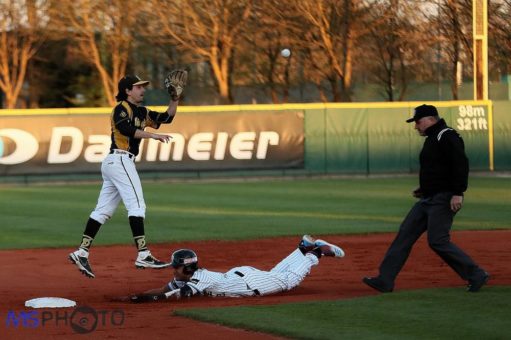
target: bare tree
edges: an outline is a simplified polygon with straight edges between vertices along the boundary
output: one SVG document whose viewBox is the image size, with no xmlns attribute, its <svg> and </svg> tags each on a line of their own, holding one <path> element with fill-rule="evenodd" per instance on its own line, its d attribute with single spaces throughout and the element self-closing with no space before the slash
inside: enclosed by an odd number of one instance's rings
<svg viewBox="0 0 511 340">
<path fill-rule="evenodd" d="M 309 46 L 310 56 L 306 59 L 312 64 L 310 68 L 316 73 L 321 72 L 330 84 L 334 101 L 351 101 L 353 50 L 358 34 L 354 19 L 361 1 L 355 0 L 304 0 L 296 2 L 297 11 L 303 18 L 309 30 L 305 38 Z M 341 88 L 337 87 L 340 80 Z"/>
<path fill-rule="evenodd" d="M 419 56 L 420 46 L 424 41 L 421 31 L 417 29 L 421 24 L 417 10 L 411 2 L 397 0 L 387 0 L 374 3 L 369 7 L 370 19 L 366 24 L 371 28 L 365 38 L 366 58 L 373 61 L 367 64 L 367 68 L 375 79 L 382 87 L 388 101 L 403 100 L 407 90 L 409 82 L 413 77 L 410 70 Z"/>
<path fill-rule="evenodd" d="M 437 4 L 438 13 L 430 18 L 431 25 L 437 33 L 431 36 L 440 44 L 440 50 L 447 60 L 448 78 L 451 83 L 451 91 L 454 101 L 459 98 L 458 92 L 460 83 L 459 82 L 462 70 L 459 67 L 464 64 L 468 65 L 472 63 L 471 31 L 472 11 L 472 0 L 444 0 Z"/>
<path fill-rule="evenodd" d="M 268 93 L 273 103 L 288 102 L 291 83 L 298 80 L 299 59 L 303 49 L 302 24 L 294 10 L 294 2 L 285 2 L 277 0 L 268 0 L 263 2 L 255 2 L 249 17 L 246 29 L 242 32 L 243 38 L 240 42 L 240 47 L 236 54 L 234 75 L 238 84 L 258 85 Z M 291 49 L 291 55 L 287 58 L 282 56 L 281 52 L 283 48 Z"/>
<path fill-rule="evenodd" d="M 205 1 L 197 0 L 175 1 L 162 1 L 154 0 L 152 13 L 154 17 L 154 31 L 160 31 L 160 37 L 178 46 L 181 50 L 193 54 L 195 59 L 208 61 L 222 103 L 233 103 L 231 85 L 232 81 L 231 76 L 233 59 L 237 45 L 241 36 L 241 32 L 244 28 L 253 5 L 253 0 L 215 0 Z"/>
<path fill-rule="evenodd" d="M 510 57 L 511 53 L 511 0 L 496 0 L 489 3 L 489 50 L 490 68 L 497 76 L 511 76 L 511 61 Z"/>
<path fill-rule="evenodd" d="M 50 1 L 45 1 L 27 0 L 23 2 L 12 0 L 5 0 L 0 2 L 0 89 L 5 95 L 5 106 L 8 108 L 15 108 L 23 86 L 26 80 L 28 63 L 34 56 L 45 39 L 42 29 L 48 24 L 49 20 L 48 12 L 51 4 Z"/>
<path fill-rule="evenodd" d="M 108 105 L 114 105 L 118 80 L 124 76 L 128 65 L 128 61 L 138 27 L 144 27 L 138 20 L 137 13 L 145 3 L 139 0 L 124 1 L 120 0 L 105 1 L 101 0 L 84 0 L 76 2 L 72 0 L 61 0 L 61 19 L 67 30 L 62 32 L 71 35 L 71 39 L 75 41 L 77 50 L 83 59 L 87 61 L 96 68 L 102 83 L 105 97 Z"/>
</svg>

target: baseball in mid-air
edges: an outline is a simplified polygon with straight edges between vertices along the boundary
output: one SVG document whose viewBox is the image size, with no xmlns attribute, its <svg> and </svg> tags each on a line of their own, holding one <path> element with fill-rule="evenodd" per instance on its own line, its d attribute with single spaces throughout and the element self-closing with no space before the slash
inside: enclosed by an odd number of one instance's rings
<svg viewBox="0 0 511 340">
<path fill-rule="evenodd" d="M 291 51 L 288 49 L 286 48 L 281 50 L 281 54 L 284 58 L 288 58 L 291 54 Z"/>
</svg>

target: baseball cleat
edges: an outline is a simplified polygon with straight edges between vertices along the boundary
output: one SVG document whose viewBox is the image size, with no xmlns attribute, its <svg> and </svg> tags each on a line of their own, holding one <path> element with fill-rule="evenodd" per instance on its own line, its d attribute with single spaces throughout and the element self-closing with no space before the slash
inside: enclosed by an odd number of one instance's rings
<svg viewBox="0 0 511 340">
<path fill-rule="evenodd" d="M 317 247 L 321 250 L 322 255 L 332 257 L 338 257 L 340 258 L 345 256 L 345 251 L 344 253 L 343 249 L 336 245 L 331 244 L 323 240 L 319 239 L 316 239 L 314 245 Z"/>
<path fill-rule="evenodd" d="M 76 251 L 71 253 L 70 253 L 68 257 L 71 262 L 76 265 L 81 273 L 86 276 L 90 278 L 95 278 L 95 276 L 92 270 L 88 261 L 88 253 L 85 251 L 80 249 Z"/>
<path fill-rule="evenodd" d="M 150 268 L 156 269 L 160 269 L 165 268 L 170 266 L 170 263 L 166 263 L 161 261 L 157 259 L 153 256 L 151 254 L 149 251 L 141 251 L 143 252 L 139 252 L 139 254 L 135 262 L 135 267 L 139 269 Z"/>
</svg>

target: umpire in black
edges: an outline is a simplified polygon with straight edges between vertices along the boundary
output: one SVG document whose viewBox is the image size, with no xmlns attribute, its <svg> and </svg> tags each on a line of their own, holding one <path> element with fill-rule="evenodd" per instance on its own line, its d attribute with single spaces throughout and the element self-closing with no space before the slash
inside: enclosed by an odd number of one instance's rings
<svg viewBox="0 0 511 340">
<path fill-rule="evenodd" d="M 429 105 L 422 105 L 415 108 L 414 116 L 405 122 L 415 122 L 415 128 L 421 136 L 426 137 L 420 156 L 420 187 L 413 191 L 413 196 L 419 199 L 412 208 L 402 223 L 396 237 L 387 251 L 379 268 L 379 275 L 375 277 L 365 277 L 362 282 L 381 292 L 393 292 L 395 279 L 404 265 L 414 244 L 423 233 L 427 231 L 428 244 L 462 279 L 468 282 L 468 292 L 477 292 L 488 281 L 489 275 L 458 247 L 450 241 L 450 232 L 455 214 L 461 209 L 463 202 L 463 194 L 467 188 L 469 168 L 468 160 L 465 154 L 463 139 L 455 130 L 447 126 L 445 121 L 439 117 L 436 107 Z"/>
</svg>

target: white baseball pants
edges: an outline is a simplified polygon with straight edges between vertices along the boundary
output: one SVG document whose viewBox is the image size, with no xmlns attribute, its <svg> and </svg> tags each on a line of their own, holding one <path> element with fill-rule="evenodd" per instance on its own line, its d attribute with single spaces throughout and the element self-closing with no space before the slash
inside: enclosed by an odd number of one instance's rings
<svg viewBox="0 0 511 340">
<path fill-rule="evenodd" d="M 134 163 L 135 157 L 124 151 L 122 154 L 110 154 L 103 160 L 101 169 L 103 180 L 103 185 L 101 189 L 96 207 L 89 217 L 103 224 L 113 215 L 121 199 L 123 202 L 128 212 L 128 216 L 140 217 L 145 218 L 145 212 L 146 208 L 140 179 Z"/>
</svg>

